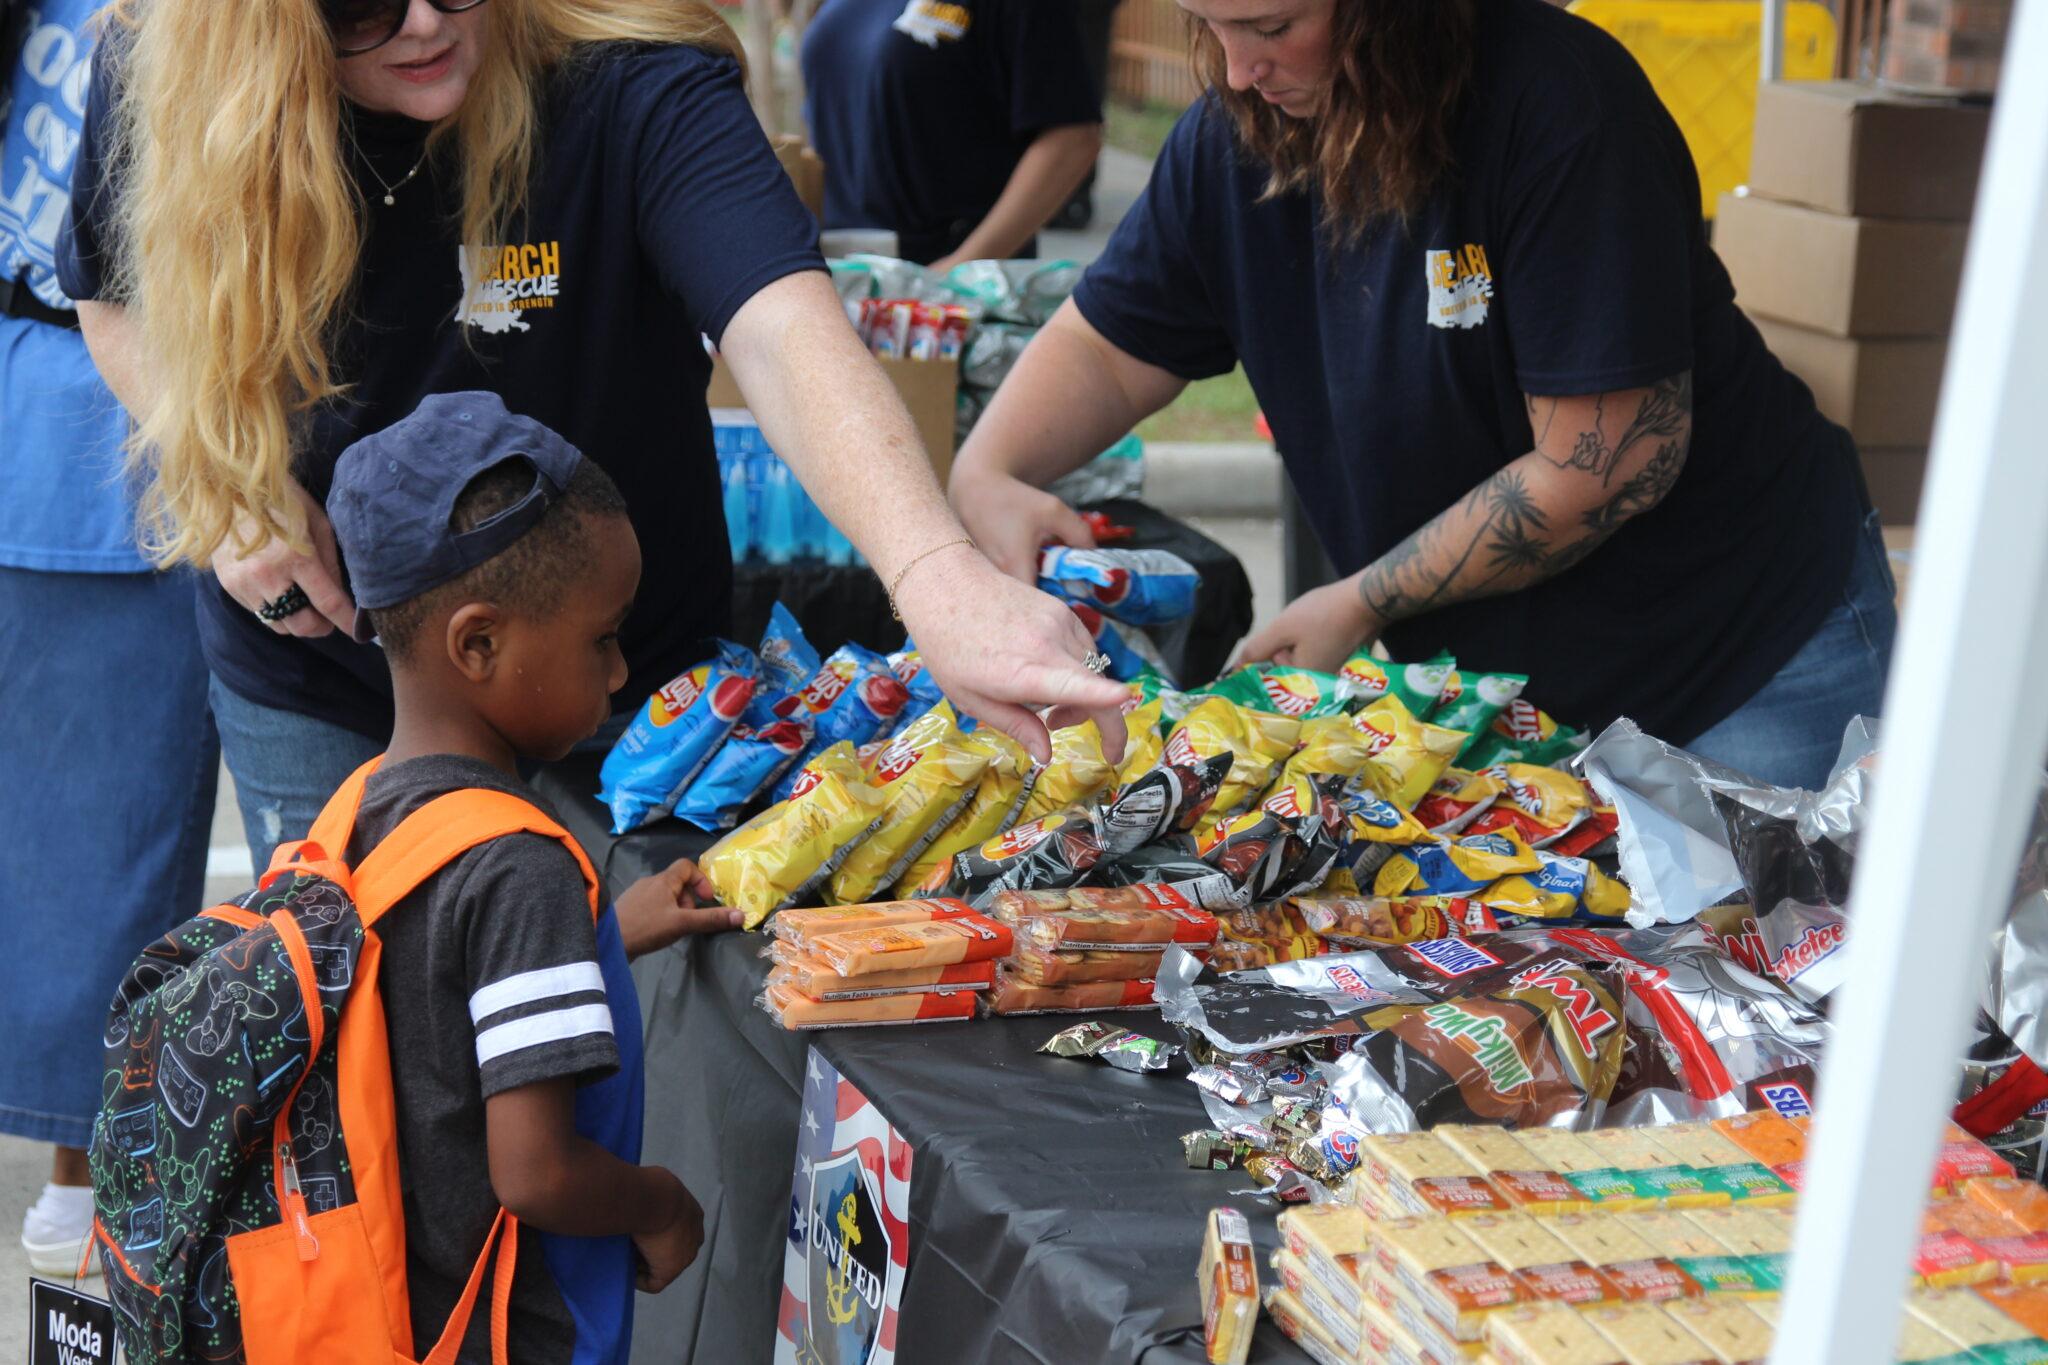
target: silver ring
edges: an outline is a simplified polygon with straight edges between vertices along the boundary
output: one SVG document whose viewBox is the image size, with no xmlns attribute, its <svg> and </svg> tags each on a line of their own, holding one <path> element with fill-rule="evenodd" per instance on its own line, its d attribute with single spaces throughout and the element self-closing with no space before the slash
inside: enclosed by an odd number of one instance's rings
<svg viewBox="0 0 2048 1365">
<path fill-rule="evenodd" d="M 1084 657 L 1083 666 L 1092 673 L 1099 675 L 1106 673 L 1112 662 L 1110 656 L 1099 651 L 1092 651 Z"/>
</svg>

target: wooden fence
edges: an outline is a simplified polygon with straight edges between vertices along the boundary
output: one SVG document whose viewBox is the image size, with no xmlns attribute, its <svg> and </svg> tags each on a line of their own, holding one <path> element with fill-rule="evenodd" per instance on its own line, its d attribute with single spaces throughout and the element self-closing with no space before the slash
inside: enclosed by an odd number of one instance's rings
<svg viewBox="0 0 2048 1365">
<path fill-rule="evenodd" d="M 1135 101 L 1162 103 L 1184 108 L 1199 93 L 1188 62 L 1187 19 L 1174 0 L 1123 0 L 1116 12 L 1108 85 L 1112 95 Z"/>
</svg>

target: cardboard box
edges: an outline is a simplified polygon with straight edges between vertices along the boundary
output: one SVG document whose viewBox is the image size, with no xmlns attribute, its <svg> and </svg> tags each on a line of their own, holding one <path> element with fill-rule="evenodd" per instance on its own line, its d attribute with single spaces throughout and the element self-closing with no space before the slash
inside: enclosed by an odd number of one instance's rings
<svg viewBox="0 0 2048 1365">
<path fill-rule="evenodd" d="M 1873 448 L 1859 449 L 1865 478 L 1872 501 L 1884 526 L 1912 526 L 1915 522 L 1926 471 L 1927 451 L 1925 447 L 1903 448 Z"/>
<path fill-rule="evenodd" d="M 1858 446 L 1890 447 L 1927 446 L 1931 435 L 1947 346 L 1943 338 L 1849 340 L 1759 317 L 1756 324 L 1770 350 L 1811 389 L 1822 413 L 1850 431 Z"/>
<path fill-rule="evenodd" d="M 952 360 L 916 361 L 878 358 L 876 362 L 891 381 L 904 402 L 928 454 L 941 487 L 946 484 L 954 451 L 955 413 L 959 381 L 958 361 Z M 707 396 L 709 408 L 744 408 L 748 405 L 722 359 L 715 360 Z"/>
<path fill-rule="evenodd" d="M 1839 215 L 1966 222 L 1970 217 L 1989 124 L 1989 108 L 1948 98 L 1902 94 L 1861 81 L 1769 82 L 1759 88 L 1749 189 L 1770 199 L 1800 204 Z"/>
<path fill-rule="evenodd" d="M 815 218 L 822 222 L 825 192 L 824 168 L 821 160 L 802 137 L 794 134 L 781 134 L 773 139 L 775 154 L 797 189 L 799 197 Z"/>
<path fill-rule="evenodd" d="M 1959 286 L 1968 224 L 1838 216 L 1753 195 L 1723 194 L 1713 243 L 1735 283 L 1738 303 L 1748 312 L 1843 337 L 1928 337 L 1948 334 Z"/>
</svg>

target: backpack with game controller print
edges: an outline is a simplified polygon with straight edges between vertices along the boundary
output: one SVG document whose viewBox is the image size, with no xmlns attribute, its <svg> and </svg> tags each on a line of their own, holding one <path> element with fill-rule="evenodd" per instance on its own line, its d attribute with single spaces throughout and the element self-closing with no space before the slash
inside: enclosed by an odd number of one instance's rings
<svg viewBox="0 0 2048 1365">
<path fill-rule="evenodd" d="M 560 839 L 582 867 L 595 917 L 598 883 L 578 843 L 532 805 L 508 793 L 472 789 L 446 794 L 417 809 L 352 868 L 343 863 L 371 762 L 355 773 L 332 798 L 305 841 L 282 846 L 255 890 L 204 912 L 142 950 L 111 1003 L 102 1104 L 89 1147 L 96 1211 L 93 1240 L 128 1360 L 157 1362 L 331 1362 L 335 1365 L 453 1364 L 496 1247 L 491 1312 L 493 1360 L 506 1361 L 506 1308 L 516 1256 L 517 1221 L 501 1210 L 438 1344 L 416 1358 L 412 1338 L 390 1059 L 379 982 L 379 919 L 452 859 L 483 842 L 522 831 Z"/>
</svg>

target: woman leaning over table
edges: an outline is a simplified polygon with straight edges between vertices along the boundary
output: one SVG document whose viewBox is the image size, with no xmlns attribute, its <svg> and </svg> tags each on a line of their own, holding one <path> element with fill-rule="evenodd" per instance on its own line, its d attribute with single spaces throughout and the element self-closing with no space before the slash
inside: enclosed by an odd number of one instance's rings
<svg viewBox="0 0 2048 1365">
<path fill-rule="evenodd" d="M 1695 168 L 1681 135 L 1632 58 L 1601 30 L 1539 0 L 1184 0 L 1206 93 L 1174 128 L 1142 197 L 1066 307 L 1028 349 L 956 461 L 950 491 L 966 525 L 1004 568 L 1026 576 L 1041 538 L 1086 542 L 1087 530 L 1041 489 L 1175 396 L 1188 381 L 1244 366 L 1310 520 L 1343 580 L 1303 595 L 1245 645 L 1246 656 L 1327 669 L 1375 638 L 1404 660 L 1450 649 L 1466 670 L 1528 672 L 1534 696 L 1561 719 L 1596 726 L 1627 713 L 1652 732 L 1771 781 L 1819 785 L 1851 716 L 1878 710 L 1895 621 L 1892 584 L 1852 444 L 1766 349 L 1706 240 Z"/>
<path fill-rule="evenodd" d="M 939 495 L 906 413 L 853 334 L 823 271 L 810 222 L 747 107 L 733 37 L 711 10 L 687 0 L 122 0 L 99 60 L 60 269 L 98 364 L 137 422 L 134 446 L 151 477 L 147 508 L 160 559 L 209 566 L 198 599 L 215 711 L 257 866 L 280 841 L 301 836 L 329 792 L 387 739 L 391 704 L 378 650 L 348 639 L 354 610 L 321 507 L 339 451 L 439 392 L 486 389 L 557 430 L 609 472 L 626 496 L 647 561 L 639 601 L 622 634 L 633 673 L 618 699 L 627 708 L 704 654 L 729 625 L 731 569 L 705 397 L 704 335 L 719 345 L 775 447 L 883 577 L 937 677 L 961 706 L 1042 748 L 1034 705 L 1114 706 L 1122 692 L 1083 669 L 1091 645 L 1071 612 L 997 572 L 973 547 Z"/>
</svg>

